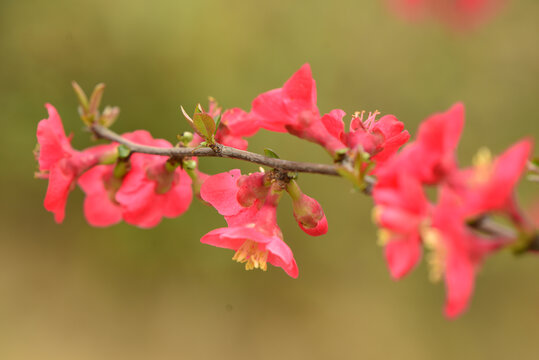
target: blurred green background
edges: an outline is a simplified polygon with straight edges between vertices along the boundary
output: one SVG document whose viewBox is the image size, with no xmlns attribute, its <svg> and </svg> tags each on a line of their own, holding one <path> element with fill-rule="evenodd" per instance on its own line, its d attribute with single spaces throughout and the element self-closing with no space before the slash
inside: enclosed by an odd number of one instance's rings
<svg viewBox="0 0 539 360">
<path fill-rule="evenodd" d="M 98 82 L 106 82 L 105 104 L 119 105 L 123 111 L 113 129 L 120 132 L 143 128 L 170 140 L 187 128 L 179 113 L 180 104 L 190 108 L 214 95 L 222 106 L 248 108 L 255 95 L 280 85 L 305 62 L 310 62 L 317 84 L 321 112 L 340 107 L 350 113 L 364 109 L 396 114 L 413 134 L 420 120 L 461 100 L 466 104 L 467 121 L 459 153 L 462 164 L 469 164 L 472 154 L 483 144 L 498 152 L 525 135 L 539 135 L 537 109 L 539 89 L 538 0 L 514 0 L 494 19 L 472 33 L 457 34 L 435 23 L 407 24 L 390 14 L 380 1 L 142 1 L 31 1 L 0 1 L 0 76 L 2 187 L 0 259 L 0 359 L 305 359 L 395 359 L 536 359 L 539 330 L 539 261 L 531 255 L 516 259 L 505 253 L 488 260 L 479 275 L 470 310 L 454 322 L 443 318 L 444 285 L 429 283 L 424 264 L 398 284 L 390 279 L 370 219 L 371 199 L 351 191 L 344 180 L 302 174 L 301 187 L 323 205 L 331 228 L 326 236 L 311 239 L 296 226 L 288 199 L 280 209 L 280 225 L 300 267 L 300 277 L 294 281 L 280 269 L 247 272 L 231 259 L 233 252 L 199 244 L 200 236 L 225 223 L 212 208 L 194 202 L 189 212 L 148 231 L 122 224 L 105 229 L 91 228 L 83 219 L 81 191 L 71 193 L 65 222 L 58 226 L 42 206 L 47 183 L 32 178 L 36 166 L 32 156 L 37 122 L 46 116 L 43 104 L 51 101 L 62 115 L 66 131 L 75 133 L 73 144 L 79 148 L 92 144 L 78 117 L 70 82 L 75 79 L 88 90 Z M 321 149 L 286 135 L 261 132 L 251 139 L 251 150 L 261 152 L 264 147 L 273 148 L 284 158 L 302 161 L 330 161 Z M 257 167 L 231 160 L 202 159 L 201 168 L 210 174 L 237 167 L 250 172 Z M 537 186 L 522 184 L 518 195 L 527 206 L 537 194 Z"/>
</svg>

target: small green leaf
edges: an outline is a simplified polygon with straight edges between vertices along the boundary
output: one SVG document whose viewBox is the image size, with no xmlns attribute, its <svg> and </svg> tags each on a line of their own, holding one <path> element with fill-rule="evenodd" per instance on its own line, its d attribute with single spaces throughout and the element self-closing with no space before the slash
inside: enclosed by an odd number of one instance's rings
<svg viewBox="0 0 539 360">
<path fill-rule="evenodd" d="M 218 130 L 221 122 L 221 114 L 219 114 L 216 116 L 215 123 L 215 129 L 216 127 L 215 134 Z"/>
<path fill-rule="evenodd" d="M 76 81 L 72 81 L 72 86 L 74 90 L 79 101 L 79 103 L 83 110 L 87 110 L 88 108 L 88 99 L 84 91 L 83 90 Z"/>
<path fill-rule="evenodd" d="M 265 148 L 264 150 L 265 156 L 271 158 L 280 159 L 280 158 L 273 150 L 269 148 Z"/>
<path fill-rule="evenodd" d="M 99 108 L 101 101 L 105 89 L 105 85 L 104 83 L 100 83 L 95 86 L 95 87 L 91 95 L 89 102 L 88 110 L 91 115 L 96 114 L 99 109 Z"/>
<path fill-rule="evenodd" d="M 531 160 L 532 164 L 537 167 L 539 167 L 539 157 L 535 157 L 535 158 Z"/>
<path fill-rule="evenodd" d="M 196 112 L 193 117 L 193 123 L 196 131 L 207 140 L 211 139 L 216 130 L 216 126 L 214 120 L 209 114 L 201 112 Z"/>
<path fill-rule="evenodd" d="M 119 158 L 124 158 L 128 157 L 131 151 L 128 147 L 122 144 L 120 145 L 119 145 L 117 149 Z"/>
<path fill-rule="evenodd" d="M 193 121 L 189 115 L 187 113 L 183 107 L 184 106 L 180 106 L 182 113 L 185 118 L 193 129 L 194 130 L 198 133 L 195 128 L 194 125 Z"/>
</svg>

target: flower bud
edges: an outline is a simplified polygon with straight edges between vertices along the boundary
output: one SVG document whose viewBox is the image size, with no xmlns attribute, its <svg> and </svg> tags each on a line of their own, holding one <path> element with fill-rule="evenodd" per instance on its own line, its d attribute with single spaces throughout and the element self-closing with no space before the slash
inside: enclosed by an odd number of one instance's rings
<svg viewBox="0 0 539 360">
<path fill-rule="evenodd" d="M 326 218 L 322 208 L 316 200 L 302 193 L 296 182 L 292 180 L 287 187 L 288 192 L 292 198 L 293 204 L 293 210 L 294 216 L 300 227 L 304 232 L 312 236 L 317 236 L 325 234 L 327 231 L 328 227 Z"/>
</svg>

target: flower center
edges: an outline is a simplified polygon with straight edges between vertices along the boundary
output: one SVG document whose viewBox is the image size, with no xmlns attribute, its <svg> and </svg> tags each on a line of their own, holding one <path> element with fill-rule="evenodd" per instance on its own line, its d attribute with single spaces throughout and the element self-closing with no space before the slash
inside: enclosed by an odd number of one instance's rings
<svg viewBox="0 0 539 360">
<path fill-rule="evenodd" d="M 483 147 L 478 150 L 477 154 L 473 157 L 473 163 L 475 170 L 474 174 L 473 181 L 479 184 L 484 183 L 488 181 L 491 175 L 493 168 L 493 162 L 492 155 L 489 149 L 485 147 Z"/>
<path fill-rule="evenodd" d="M 251 240 L 246 240 L 236 252 L 232 259 L 240 263 L 245 263 L 245 270 L 252 270 L 258 268 L 264 271 L 268 270 L 267 269 L 267 261 L 268 251 L 263 251 L 259 248 L 258 243 Z"/>
<path fill-rule="evenodd" d="M 430 250 L 429 254 L 427 256 L 427 262 L 429 269 L 429 279 L 433 282 L 437 282 L 441 280 L 443 275 L 445 271 L 446 255 L 446 250 L 442 242 L 441 235 L 439 231 L 433 228 L 428 228 L 422 231 L 422 237 L 426 248 Z"/>
<path fill-rule="evenodd" d="M 356 111 L 352 117 L 352 123 L 351 123 L 353 130 L 357 130 L 361 127 L 362 129 L 366 131 L 370 131 L 374 125 L 376 121 L 376 117 L 381 113 L 377 110 L 373 112 L 369 112 L 366 120 L 364 120 L 364 116 L 366 112 L 364 110 L 360 112 Z"/>
</svg>

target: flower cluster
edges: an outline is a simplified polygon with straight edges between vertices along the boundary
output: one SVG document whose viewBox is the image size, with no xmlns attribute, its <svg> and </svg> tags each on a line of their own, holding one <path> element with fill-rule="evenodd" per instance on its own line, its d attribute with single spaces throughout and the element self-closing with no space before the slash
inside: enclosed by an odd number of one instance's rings
<svg viewBox="0 0 539 360">
<path fill-rule="evenodd" d="M 480 234 L 472 231 L 468 225 L 494 212 L 508 217 L 516 227 L 523 230 L 532 227 L 519 214 L 512 191 L 524 170 L 532 148 L 531 139 L 521 140 L 496 159 L 492 159 L 489 151 L 485 149 L 480 150 L 471 168 L 460 169 L 457 165 L 455 152 L 464 122 L 464 109 L 462 104 L 456 104 L 445 113 L 433 115 L 421 124 L 416 140 L 408 145 L 398 154 L 385 163 L 377 173 L 377 182 L 373 190 L 375 220 L 380 227 L 379 240 L 385 249 L 385 255 L 392 277 L 398 280 L 415 267 L 421 256 L 421 244 L 431 251 L 428 257 L 431 279 L 435 281 L 444 277 L 448 294 L 445 309 L 446 316 L 453 317 L 459 314 L 466 308 L 473 289 L 475 273 L 485 256 L 507 246 L 515 245 L 515 239 Z M 438 203 L 428 201 L 425 191 L 426 186 L 434 187 L 438 193 Z"/>
<path fill-rule="evenodd" d="M 118 116 L 119 109 L 107 107 L 100 113 L 99 106 L 104 86 L 98 84 L 89 101 L 78 85 L 74 84 L 79 101 L 81 118 L 93 133 L 112 142 L 78 151 L 72 148 L 56 109 L 47 103 L 49 117 L 38 124 L 36 157 L 40 166 L 37 176 L 49 180 L 44 207 L 54 213 L 56 222 L 63 222 L 68 194 L 78 184 L 85 194 L 84 211 L 87 221 L 94 226 L 110 226 L 121 221 L 144 228 L 155 227 L 163 217 L 174 218 L 184 213 L 189 207 L 194 194 L 213 207 L 224 217 L 228 226 L 212 230 L 201 238 L 202 243 L 234 250 L 233 260 L 245 264 L 245 269 L 267 270 L 269 264 L 281 268 L 291 277 L 298 278 L 298 266 L 277 222 L 277 208 L 284 193 L 291 197 L 293 215 L 302 231 L 311 236 L 321 236 L 329 230 L 326 216 L 319 202 L 304 194 L 299 186 L 296 171 L 316 172 L 343 176 L 359 190 L 372 195 L 375 203 L 374 220 L 380 228 L 379 237 L 392 278 L 401 279 L 419 263 L 424 246 L 428 251 L 431 280 L 445 279 L 447 291 L 446 315 L 453 318 L 466 308 L 473 290 L 475 273 L 486 256 L 506 247 L 520 253 L 539 249 L 535 222 L 525 220 L 513 196 L 516 183 L 523 173 L 532 150 L 532 139 L 523 139 L 494 160 L 487 149 L 480 150 L 471 168 L 459 168 L 455 154 L 464 123 L 464 106 L 458 103 L 446 112 L 432 115 L 421 124 L 415 140 L 399 151 L 409 140 L 410 134 L 395 116 L 363 111 L 354 113 L 345 127 L 345 112 L 337 108 L 321 115 L 317 106 L 316 86 L 309 65 L 305 64 L 279 88 L 262 93 L 254 99 L 249 112 L 236 108 L 223 111 L 211 97 L 207 111 L 198 104 L 192 116 L 181 110 L 195 133 L 185 132 L 178 136 L 179 143 L 174 145 L 143 130 L 118 135 L 107 129 Z M 294 163 L 279 159 L 276 153 L 266 148 L 266 157 L 247 152 L 247 138 L 261 129 L 287 133 L 322 146 L 331 157 L 333 165 Z M 244 175 L 237 169 L 212 176 L 199 172 L 197 155 L 231 157 L 268 165 L 271 169 Z M 507 217 L 517 231 L 501 233 L 486 226 L 492 213 Z M 428 186 L 438 194 L 435 202 L 426 195 Z"/>
<path fill-rule="evenodd" d="M 160 222 L 162 217 L 176 217 L 186 211 L 192 199 L 191 178 L 184 169 L 161 156 L 137 153 L 131 154 L 128 159 L 119 155 L 119 144 L 100 145 L 80 151 L 74 150 L 64 132 L 61 120 L 55 108 L 51 104 L 46 104 L 50 117 L 39 122 L 37 135 L 39 147 L 36 153 L 40 171 L 37 176 L 50 180 L 45 201 L 45 208 L 54 213 L 56 222 L 60 223 L 64 220 L 65 207 L 69 192 L 78 184 L 85 193 L 84 210 L 87 221 L 94 226 L 109 226 L 124 220 L 128 223 L 146 228 L 155 226 Z M 141 144 L 165 148 L 173 147 L 167 140 L 155 139 L 147 131 L 139 130 L 134 132 L 123 134 L 124 138 Z"/>
</svg>

